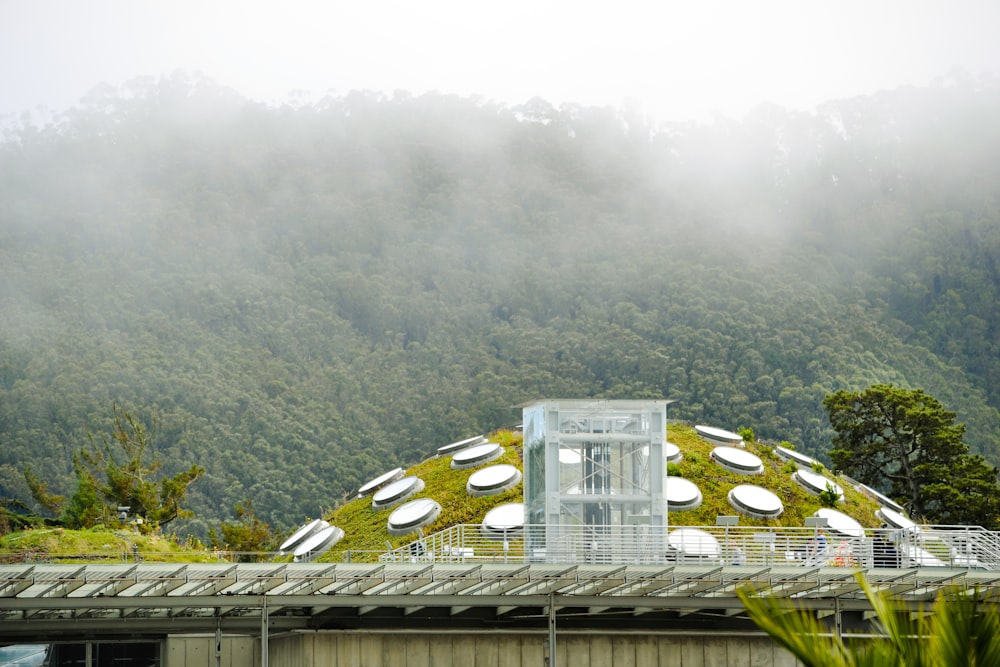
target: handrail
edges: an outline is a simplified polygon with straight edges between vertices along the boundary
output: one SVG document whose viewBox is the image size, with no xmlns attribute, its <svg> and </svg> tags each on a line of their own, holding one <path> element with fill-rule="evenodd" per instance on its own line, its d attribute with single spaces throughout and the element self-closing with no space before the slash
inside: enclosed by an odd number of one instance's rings
<svg viewBox="0 0 1000 667">
<path fill-rule="evenodd" d="M 584 526 L 580 525 L 526 525 L 504 533 L 483 530 L 480 524 L 458 524 L 387 551 L 332 549 L 320 559 L 324 562 L 378 562 L 614 563 L 621 564 L 672 563 L 717 563 L 725 565 L 756 565 L 847 566 L 867 568 L 941 566 L 1000 571 L 1000 533 L 977 526 L 920 525 L 905 529 L 867 528 L 857 535 L 841 534 L 827 527 L 821 537 L 818 527 L 698 526 L 654 529 L 647 525 Z M 126 561 L 157 563 L 210 562 L 283 562 L 290 557 L 274 552 L 248 552 L 216 551 L 192 561 L 191 554 L 143 552 L 118 556 L 106 554 L 56 554 L 32 552 L 5 555 L 4 564 L 111 562 Z"/>
<path fill-rule="evenodd" d="M 1000 534 L 975 526 L 917 526 L 905 529 L 881 528 L 839 532 L 831 528 L 793 527 L 701 526 L 656 529 L 647 525 L 526 525 L 505 535 L 483 530 L 478 524 L 457 524 L 380 555 L 380 562 L 517 562 L 631 564 L 660 563 L 715 563 L 726 565 L 861 567 L 866 568 L 951 567 L 1000 571 Z"/>
</svg>

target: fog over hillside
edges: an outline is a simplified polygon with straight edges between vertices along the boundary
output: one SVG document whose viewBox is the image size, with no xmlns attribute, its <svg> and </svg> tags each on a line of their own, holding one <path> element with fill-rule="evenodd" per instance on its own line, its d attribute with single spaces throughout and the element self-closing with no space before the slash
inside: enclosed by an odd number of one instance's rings
<svg viewBox="0 0 1000 667">
<path fill-rule="evenodd" d="M 197 462 L 209 471 L 190 491 L 197 517 L 187 526 L 201 532 L 246 497 L 274 525 L 288 527 L 328 506 L 385 469 L 418 461 L 446 442 L 514 423 L 524 402 L 543 397 L 672 398 L 671 417 L 730 428 L 752 427 L 759 438 L 788 441 L 822 459 L 831 437 L 820 404 L 828 392 L 883 382 L 923 388 L 966 422 L 969 446 L 1000 464 L 1000 358 L 997 303 L 1000 293 L 1000 126 L 1000 86 L 995 79 L 957 73 L 934 84 L 830 101 L 809 113 L 762 105 L 740 121 L 656 123 L 625 108 L 554 104 L 538 97 L 514 106 L 458 95 L 355 92 L 298 105 L 264 105 L 206 77 L 183 75 L 137 79 L 120 88 L 104 87 L 45 126 L 24 120 L 5 131 L 0 153 L 0 494 L 28 497 L 20 469 L 28 462 L 64 493 L 72 484 L 72 452 L 106 429 L 115 403 L 159 424 L 155 445 L 169 472 Z"/>
<path fill-rule="evenodd" d="M 416 4 L 400 0 L 354 3 L 287 0 L 279 4 L 263 0 L 205 0 L 147 4 L 121 0 L 41 0 L 0 5 L 0 118 L 57 113 L 78 104 L 98 83 L 118 87 L 136 78 L 180 71 L 205 73 L 254 100 L 269 103 L 310 104 L 329 95 L 341 97 L 354 90 L 424 93 L 445 92 L 512 105 L 538 96 L 558 105 L 627 107 L 657 120 L 710 122 L 719 117 L 741 119 L 762 102 L 808 112 L 825 102 L 905 86 L 925 86 L 957 67 L 974 75 L 998 71 L 1000 48 L 993 29 L 1000 21 L 1000 8 L 991 0 L 816 0 L 805 4 L 796 0 L 624 3 L 611 7 L 603 3 L 513 0 L 497 5 L 441 0 Z"/>
</svg>

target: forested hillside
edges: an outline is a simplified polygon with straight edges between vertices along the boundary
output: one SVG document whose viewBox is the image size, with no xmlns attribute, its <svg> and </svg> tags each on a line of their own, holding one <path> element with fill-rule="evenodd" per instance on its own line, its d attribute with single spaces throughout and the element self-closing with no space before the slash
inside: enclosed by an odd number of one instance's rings
<svg viewBox="0 0 1000 667">
<path fill-rule="evenodd" d="M 923 388 L 959 416 L 973 450 L 1000 464 L 1000 208 L 1000 81 L 953 77 L 931 87 L 831 102 L 811 114 L 764 106 L 741 121 L 659 126 L 625 110 L 550 105 L 537 99 L 517 107 L 442 95 L 352 93 L 303 106 L 263 107 L 205 79 L 176 76 L 96 91 L 53 125 L 9 127 L 0 151 L 0 495 L 29 498 L 21 472 L 25 462 L 64 493 L 72 486 L 72 453 L 108 428 L 116 404 L 158 425 L 154 444 L 168 474 L 199 463 L 207 472 L 189 491 L 197 517 L 176 528 L 202 532 L 246 498 L 278 529 L 317 515 L 374 475 L 424 458 L 444 443 L 520 421 L 519 404 L 541 397 L 672 398 L 671 417 L 731 428 L 752 426 L 758 438 L 788 441 L 823 458 L 831 442 L 821 402 L 830 391 L 884 382 Z"/>
</svg>

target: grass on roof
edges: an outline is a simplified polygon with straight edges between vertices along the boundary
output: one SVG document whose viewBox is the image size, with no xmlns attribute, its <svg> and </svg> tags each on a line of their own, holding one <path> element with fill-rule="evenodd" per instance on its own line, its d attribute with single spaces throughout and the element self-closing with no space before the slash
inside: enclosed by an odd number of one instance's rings
<svg viewBox="0 0 1000 667">
<path fill-rule="evenodd" d="M 421 498 L 431 498 L 441 504 L 442 510 L 436 522 L 423 530 L 428 535 L 453 525 L 480 523 L 489 510 L 501 504 L 522 501 L 523 487 L 522 483 L 498 495 L 472 498 L 465 489 L 469 475 L 484 466 L 463 470 L 452 470 L 450 455 L 428 459 L 406 470 L 406 475 L 414 475 L 425 481 L 425 489 L 406 500 L 408 502 Z M 372 509 L 372 496 L 368 495 L 362 498 L 354 498 L 323 517 L 332 524 L 343 528 L 346 536 L 329 552 L 320 557 L 318 561 L 341 561 L 349 551 L 353 560 L 372 560 L 389 549 L 406 545 L 415 539 L 415 535 L 391 537 L 387 531 L 388 517 L 399 505 L 379 510 Z M 490 461 L 488 465 L 511 464 L 522 470 L 521 434 L 510 431 L 499 431 L 490 435 L 489 440 L 502 446 L 505 450 L 500 458 Z"/>
<path fill-rule="evenodd" d="M 764 475 L 743 475 L 729 472 L 709 458 L 714 446 L 698 436 L 693 427 L 671 424 L 668 431 L 668 439 L 680 448 L 684 458 L 676 467 L 682 476 L 697 484 L 703 495 L 703 504 L 698 509 L 669 513 L 670 526 L 715 526 L 717 516 L 738 514 L 727 500 L 728 491 L 739 484 L 751 484 L 767 488 L 779 497 L 786 509 L 777 519 L 763 520 L 741 515 L 740 526 L 804 526 L 805 520 L 823 506 L 820 498 L 806 491 L 790 477 L 796 468 L 778 457 L 771 446 L 760 443 L 747 443 L 747 450 L 761 458 L 765 467 Z M 466 485 L 468 478 L 475 470 L 454 470 L 450 468 L 451 457 L 443 456 L 428 459 L 408 469 L 405 474 L 419 476 L 425 483 L 425 488 L 407 501 L 425 497 L 435 499 L 443 509 L 436 523 L 423 529 L 426 536 L 453 525 L 481 523 L 487 512 L 500 504 L 523 501 L 523 483 L 499 495 L 475 498 L 468 495 Z M 352 560 L 375 560 L 378 554 L 406 545 L 416 539 L 415 535 L 396 537 L 387 535 L 388 516 L 399 506 L 378 510 L 372 509 L 371 495 L 351 500 L 327 514 L 324 519 L 345 530 L 345 537 L 318 561 L 343 561 L 348 551 Z M 866 528 L 881 525 L 874 513 L 880 506 L 842 479 L 836 479 L 829 470 L 822 470 L 823 474 L 843 488 L 845 497 L 835 508 L 853 517 Z M 507 463 L 523 470 L 521 433 L 501 431 L 491 435 L 489 440 L 501 444 L 505 450 L 503 456 L 489 464 Z"/>
<path fill-rule="evenodd" d="M 106 562 L 110 560 L 133 562 L 137 551 L 141 559 L 157 562 L 210 562 L 218 560 L 218 555 L 197 545 L 180 543 L 170 537 L 154 534 L 145 535 L 133 530 L 100 526 L 91 529 L 71 530 L 58 527 L 50 528 L 37 528 L 11 533 L 0 538 L 0 558 L 10 562 Z"/>
<path fill-rule="evenodd" d="M 674 470 L 698 485 L 703 495 L 703 506 L 693 510 L 669 513 L 670 526 L 713 526 L 717 516 L 738 514 L 727 501 L 728 491 L 739 484 L 752 484 L 769 489 L 781 499 L 785 509 L 780 517 L 768 521 L 740 516 L 740 526 L 800 526 L 823 505 L 819 497 L 809 493 L 790 478 L 796 467 L 780 459 L 768 444 L 748 442 L 747 450 L 763 459 L 764 475 L 742 475 L 726 471 L 709 458 L 714 446 L 699 437 L 693 427 L 670 424 L 667 438 L 679 447 L 684 457 Z M 149 561 L 204 562 L 218 561 L 220 555 L 195 544 L 182 544 L 173 538 L 105 527 L 77 531 L 58 528 L 40 528 L 8 534 L 0 538 L 0 558 L 22 562 L 26 560 L 131 560 L 135 548 Z M 426 536 L 456 524 L 480 524 L 488 511 L 500 504 L 523 501 L 523 483 L 495 496 L 470 497 L 465 487 L 470 475 L 478 469 L 452 470 L 450 456 L 433 457 L 407 469 L 406 474 L 421 477 L 426 487 L 408 501 L 424 497 L 436 500 L 443 509 L 437 521 L 423 530 Z M 391 537 L 386 529 L 389 516 L 398 506 L 374 511 L 370 496 L 349 500 L 322 517 L 345 531 L 345 538 L 317 560 L 328 562 L 377 560 L 378 555 L 414 541 L 415 535 Z M 881 505 L 824 469 L 823 473 L 842 487 L 846 498 L 835 507 L 868 528 L 881 525 L 874 513 Z M 507 463 L 523 470 L 521 433 L 503 430 L 490 435 L 489 439 L 505 448 L 502 456 L 488 465 Z M 279 560 L 291 561 L 290 555 Z"/>
</svg>

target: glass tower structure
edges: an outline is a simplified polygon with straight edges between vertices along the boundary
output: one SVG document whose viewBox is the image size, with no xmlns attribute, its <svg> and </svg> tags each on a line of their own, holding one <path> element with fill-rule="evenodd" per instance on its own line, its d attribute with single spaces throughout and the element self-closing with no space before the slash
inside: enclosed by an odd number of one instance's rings
<svg viewBox="0 0 1000 667">
<path fill-rule="evenodd" d="M 666 401 L 637 400 L 547 399 L 523 406 L 525 508 L 526 536 L 529 559 L 554 562 L 579 559 L 606 562 L 631 562 L 658 559 L 662 554 L 668 521 L 664 489 L 666 473 Z"/>
</svg>

